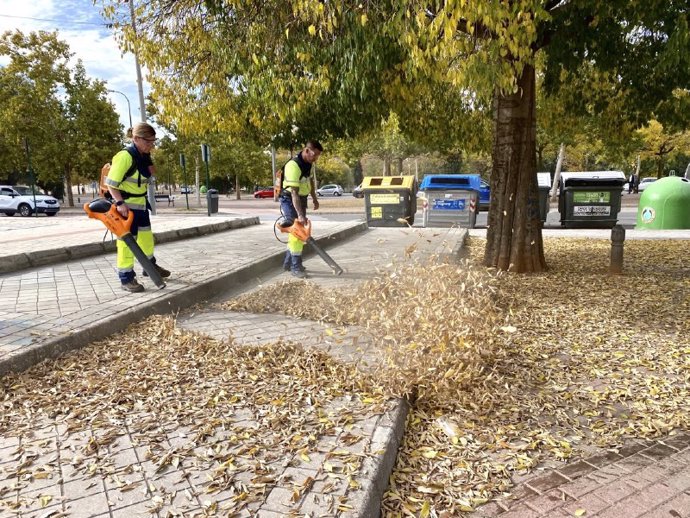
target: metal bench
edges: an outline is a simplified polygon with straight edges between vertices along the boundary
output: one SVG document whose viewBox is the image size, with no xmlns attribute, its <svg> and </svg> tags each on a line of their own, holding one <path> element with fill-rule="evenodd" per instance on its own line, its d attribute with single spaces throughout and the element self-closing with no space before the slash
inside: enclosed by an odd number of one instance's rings
<svg viewBox="0 0 690 518">
<path fill-rule="evenodd" d="M 171 195 L 163 193 L 155 193 L 154 197 L 155 197 L 156 202 L 161 201 L 167 201 L 169 207 L 172 203 L 173 208 L 175 199 L 174 195 Z"/>
</svg>

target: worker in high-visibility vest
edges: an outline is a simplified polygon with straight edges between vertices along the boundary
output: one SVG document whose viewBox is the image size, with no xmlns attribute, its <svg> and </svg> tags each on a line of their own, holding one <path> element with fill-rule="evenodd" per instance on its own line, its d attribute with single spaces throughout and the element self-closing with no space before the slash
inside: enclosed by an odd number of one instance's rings
<svg viewBox="0 0 690 518">
<path fill-rule="evenodd" d="M 292 159 L 285 164 L 283 171 L 280 199 L 281 211 L 284 217 L 282 225 L 286 227 L 291 225 L 296 218 L 301 224 L 306 224 L 307 201 L 310 194 L 316 211 L 319 206 L 315 186 L 314 178 L 311 174 L 313 164 L 317 161 L 323 150 L 322 144 L 315 140 L 309 140 L 303 149 Z M 302 261 L 302 254 L 304 243 L 291 233 L 288 237 L 287 247 L 283 267 L 287 271 L 291 271 L 293 275 L 299 278 L 305 278 L 306 274 Z"/>
<path fill-rule="evenodd" d="M 170 277 L 170 272 L 157 264 L 154 255 L 154 241 L 148 209 L 147 192 L 150 178 L 154 175 L 155 171 L 150 155 L 156 143 L 155 128 L 144 122 L 139 122 L 131 130 L 132 144 L 114 156 L 105 182 L 120 215 L 126 219 L 131 210 L 134 215 L 130 231 L 142 250 L 151 261 L 162 278 Z M 134 255 L 124 241 L 118 239 L 116 244 L 117 252 L 117 268 L 123 291 L 138 292 L 144 291 L 144 286 L 137 282 L 134 267 Z"/>
</svg>

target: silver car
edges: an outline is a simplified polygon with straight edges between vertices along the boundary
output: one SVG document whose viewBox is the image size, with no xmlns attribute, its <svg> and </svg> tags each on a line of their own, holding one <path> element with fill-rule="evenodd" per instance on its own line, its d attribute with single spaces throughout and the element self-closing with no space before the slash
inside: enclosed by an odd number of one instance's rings
<svg viewBox="0 0 690 518">
<path fill-rule="evenodd" d="M 326 184 L 320 188 L 316 191 L 319 196 L 325 196 L 329 195 L 336 196 L 342 196 L 343 192 L 343 188 L 339 185 L 335 184 Z"/>
<path fill-rule="evenodd" d="M 656 181 L 656 178 L 652 177 L 648 177 L 646 178 L 642 178 L 639 183 L 638 187 L 638 191 L 641 192 L 645 190 L 649 185 Z"/>
</svg>

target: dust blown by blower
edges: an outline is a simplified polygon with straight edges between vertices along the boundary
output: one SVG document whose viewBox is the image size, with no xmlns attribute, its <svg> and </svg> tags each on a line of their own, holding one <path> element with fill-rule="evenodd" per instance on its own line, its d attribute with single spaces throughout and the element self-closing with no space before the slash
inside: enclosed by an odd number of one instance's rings
<svg viewBox="0 0 690 518">
<path fill-rule="evenodd" d="M 157 270 L 149 259 L 139 246 L 130 231 L 134 215 L 130 210 L 127 220 L 124 219 L 118 212 L 114 203 L 104 198 L 99 198 L 89 203 L 83 205 L 84 209 L 89 218 L 101 220 L 108 230 L 109 230 L 126 244 L 154 283 L 157 287 L 162 288 L 166 286 Z"/>
<path fill-rule="evenodd" d="M 335 275 L 340 275 L 343 273 L 343 269 L 319 246 L 313 237 L 311 237 L 311 221 L 307 220 L 306 225 L 301 224 L 296 218 L 293 223 L 293 224 L 287 227 L 283 227 L 280 223 L 283 219 L 282 217 L 276 221 L 275 228 L 281 232 L 291 234 L 311 246 L 333 271 Z"/>
</svg>

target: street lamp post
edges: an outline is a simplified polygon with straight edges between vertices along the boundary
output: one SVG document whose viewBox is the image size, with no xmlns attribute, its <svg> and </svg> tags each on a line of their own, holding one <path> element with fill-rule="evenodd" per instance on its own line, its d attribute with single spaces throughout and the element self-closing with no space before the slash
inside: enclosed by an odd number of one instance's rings
<svg viewBox="0 0 690 518">
<path fill-rule="evenodd" d="M 134 44 L 134 52 L 135 64 L 137 79 L 138 93 L 140 105 L 140 114 L 142 122 L 146 122 L 146 118 L 145 101 L 143 91 L 143 83 L 140 64 L 139 62 L 138 51 L 136 40 L 137 34 L 134 5 L 134 0 L 130 0 L 128 1 L 130 9 L 131 23 L 135 39 Z"/>
<path fill-rule="evenodd" d="M 134 0 L 128 0 L 130 10 L 131 24 L 134 35 L 133 47 L 135 63 L 140 111 L 141 122 L 146 122 L 147 119 L 145 105 L 145 100 L 143 90 L 143 83 L 140 63 L 139 61 L 137 39 L 137 31 L 134 4 Z M 156 179 L 154 175 L 152 183 L 149 183 L 148 190 L 148 195 L 150 211 L 152 215 L 156 215 L 155 185 Z"/>
<path fill-rule="evenodd" d="M 107 92 L 117 93 L 123 96 L 126 100 L 128 106 L 129 124 L 129 128 L 133 128 L 132 121 L 131 107 L 130 102 L 127 96 L 127 95 L 120 91 L 109 89 L 108 88 Z"/>
</svg>

